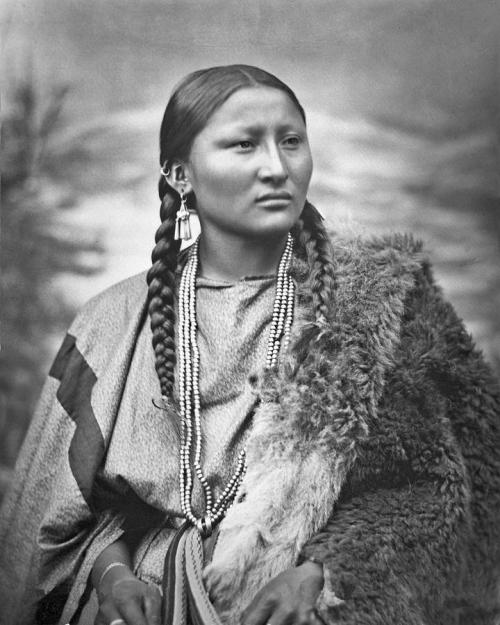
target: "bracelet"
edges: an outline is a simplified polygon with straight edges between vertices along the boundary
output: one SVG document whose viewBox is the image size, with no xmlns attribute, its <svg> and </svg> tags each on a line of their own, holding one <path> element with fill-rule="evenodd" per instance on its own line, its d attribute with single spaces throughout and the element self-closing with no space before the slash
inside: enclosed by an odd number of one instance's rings
<svg viewBox="0 0 500 625">
<path fill-rule="evenodd" d="M 97 588 L 99 588 L 104 578 L 109 571 L 114 568 L 119 566 L 123 566 L 128 568 L 128 565 L 122 562 L 116 561 L 117 562 L 113 562 L 106 566 L 100 576 L 97 584 Z"/>
</svg>

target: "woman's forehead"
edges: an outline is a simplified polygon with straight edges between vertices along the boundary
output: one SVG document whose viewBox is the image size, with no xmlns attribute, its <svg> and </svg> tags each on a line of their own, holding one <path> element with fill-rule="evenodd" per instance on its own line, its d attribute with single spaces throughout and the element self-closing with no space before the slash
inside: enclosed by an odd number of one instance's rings
<svg viewBox="0 0 500 625">
<path fill-rule="evenodd" d="M 291 99 L 285 92 L 275 88 L 257 86 L 259 87 L 248 87 L 240 89 L 231 95 L 209 119 L 204 130 L 209 132 L 224 128 L 251 127 L 255 129 L 270 125 L 286 126 L 299 124 L 304 125 L 302 117 L 297 107 Z"/>
</svg>

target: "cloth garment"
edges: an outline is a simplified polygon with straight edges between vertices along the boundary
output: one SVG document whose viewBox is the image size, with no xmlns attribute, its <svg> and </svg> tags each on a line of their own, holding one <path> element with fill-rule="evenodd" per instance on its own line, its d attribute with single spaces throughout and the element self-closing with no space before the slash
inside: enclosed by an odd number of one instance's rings
<svg viewBox="0 0 500 625">
<path fill-rule="evenodd" d="M 200 396 L 202 415 L 202 465 L 216 498 L 220 495 L 237 465 L 237 457 L 247 434 L 257 396 L 248 381 L 249 376 L 262 370 L 265 361 L 275 293 L 275 276 L 267 277 L 251 277 L 230 283 L 199 278 L 197 282 L 197 306 L 198 344 L 200 352 Z M 131 362 L 123 397 L 108 450 L 104 477 L 111 481 L 118 476 L 130 483 L 149 483 L 152 490 L 154 484 L 163 482 L 170 486 L 158 492 L 155 498 L 155 505 L 165 512 L 170 519 L 161 530 L 154 526 L 145 536 L 138 546 L 136 558 L 136 574 L 146 582 L 161 584 L 165 551 L 173 533 L 183 520 L 180 505 L 178 471 L 178 445 L 170 441 L 154 450 L 151 442 L 156 436 L 156 425 L 150 414 L 157 411 L 150 400 L 157 391 L 157 377 L 150 351 L 151 332 L 147 323 L 141 329 Z M 174 462 L 168 465 L 168 473 L 155 474 L 156 466 L 151 466 L 152 456 L 160 465 L 164 457 L 171 454 L 174 448 Z M 193 492 L 194 513 L 202 514 L 203 498 L 199 483 L 196 479 Z M 129 406 L 135 406 L 134 420 L 125 417 Z M 131 453 L 136 457 L 131 464 Z"/>
<path fill-rule="evenodd" d="M 240 611 L 270 578 L 308 557 L 324 564 L 325 584 L 316 606 L 326 623 L 346 625 L 494 625 L 499 620 L 500 535 L 500 400 L 497 382 L 434 281 L 420 246 L 407 236 L 396 236 L 377 239 L 334 240 L 335 289 L 329 319 L 315 321 L 310 270 L 302 249 L 297 249 L 291 272 L 297 287 L 297 302 L 290 348 L 277 370 L 248 381 L 258 401 L 246 441 L 248 468 L 242 486 L 243 499 L 234 505 L 221 523 L 218 542 L 203 576 L 223 623 L 237 623 Z M 2 541 L 0 613 L 6 623 L 33 624 L 37 607 L 58 606 L 56 622 L 69 622 L 86 596 L 90 571 L 97 554 L 126 531 L 161 531 L 168 513 L 162 505 L 174 490 L 179 430 L 175 401 L 140 422 L 149 443 L 144 455 L 133 453 L 138 437 L 118 454 L 124 459 L 119 473 L 106 472 L 116 431 L 137 417 L 137 406 L 125 399 L 131 364 L 139 351 L 153 363 L 151 343 L 139 341 L 147 325 L 144 275 L 126 280 L 90 302 L 75 321 L 53 367 L 18 464 L 16 481 L 4 503 L 0 536 Z M 160 397 L 157 381 L 149 396 Z"/>
<path fill-rule="evenodd" d="M 259 373 L 265 362 L 268 335 L 271 324 L 276 282 L 275 276 L 246 277 L 234 283 L 198 277 L 197 282 L 197 308 L 198 342 L 200 353 L 200 398 L 202 413 L 202 467 L 216 497 L 222 492 L 237 464 L 237 456 L 247 434 L 257 396 L 248 381 L 249 375 Z M 170 484 L 169 488 L 159 490 L 155 498 L 155 505 L 166 513 L 166 518 L 161 527 L 154 526 L 146 532 L 137 545 L 134 561 L 134 572 L 143 581 L 161 586 L 166 551 L 176 531 L 183 521 L 179 495 L 178 462 L 178 443 L 170 440 L 154 449 L 151 443 L 157 435 L 157 426 L 151 414 L 157 411 L 150 400 L 157 391 L 157 377 L 150 351 L 151 335 L 149 324 L 145 323 L 139 333 L 129 369 L 124 391 L 106 458 L 103 477 L 110 482 L 120 478 L 128 483 L 143 484 Z M 98 609 L 96 592 L 90 594 L 77 625 L 92 625 Z M 195 481 L 193 492 L 193 507 L 199 515 L 203 509 L 203 499 L 199 482 Z M 172 453 L 175 448 L 175 461 L 155 474 L 163 459 Z M 129 406 L 136 406 L 133 420 L 127 413 Z"/>
</svg>

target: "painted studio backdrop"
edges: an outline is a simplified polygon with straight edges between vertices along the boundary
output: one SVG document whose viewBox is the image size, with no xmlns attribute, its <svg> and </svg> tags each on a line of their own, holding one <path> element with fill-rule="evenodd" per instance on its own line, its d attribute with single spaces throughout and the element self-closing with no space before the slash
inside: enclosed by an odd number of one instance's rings
<svg viewBox="0 0 500 625">
<path fill-rule="evenodd" d="M 70 320 L 83 302 L 115 281 L 147 268 L 159 211 L 157 137 L 164 106 L 174 84 L 188 71 L 211 65 L 239 62 L 263 66 L 289 83 L 305 106 L 315 166 L 310 196 L 334 229 L 365 234 L 407 230 L 423 238 L 442 286 L 493 365 L 500 364 L 500 267 L 499 168 L 495 127 L 498 103 L 498 6 L 494 0 L 250 0 L 6 0 L 1 4 L 2 76 L 2 341 L 0 377 L 0 497 L 5 488 L 44 378 Z"/>
</svg>

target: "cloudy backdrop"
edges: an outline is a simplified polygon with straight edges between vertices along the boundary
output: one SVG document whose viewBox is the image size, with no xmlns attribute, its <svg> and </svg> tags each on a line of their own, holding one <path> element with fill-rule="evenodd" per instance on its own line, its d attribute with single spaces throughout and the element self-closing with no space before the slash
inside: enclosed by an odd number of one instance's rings
<svg viewBox="0 0 500 625">
<path fill-rule="evenodd" d="M 0 434 L 4 467 L 11 465 L 25 430 L 40 384 L 73 311 L 92 295 L 121 278 L 146 268 L 158 219 L 157 180 L 157 136 L 163 110 L 173 85 L 187 72 L 205 66 L 238 62 L 261 65 L 292 85 L 306 109 L 315 165 L 310 197 L 335 229 L 366 234 L 408 229 L 423 238 L 444 289 L 490 359 L 498 365 L 500 353 L 500 248 L 498 127 L 498 50 L 500 9 L 496 0 L 258 0 L 247 2 L 220 0 L 4 0 L 1 6 L 3 133 L 6 169 L 2 229 L 3 311 Z"/>
</svg>

